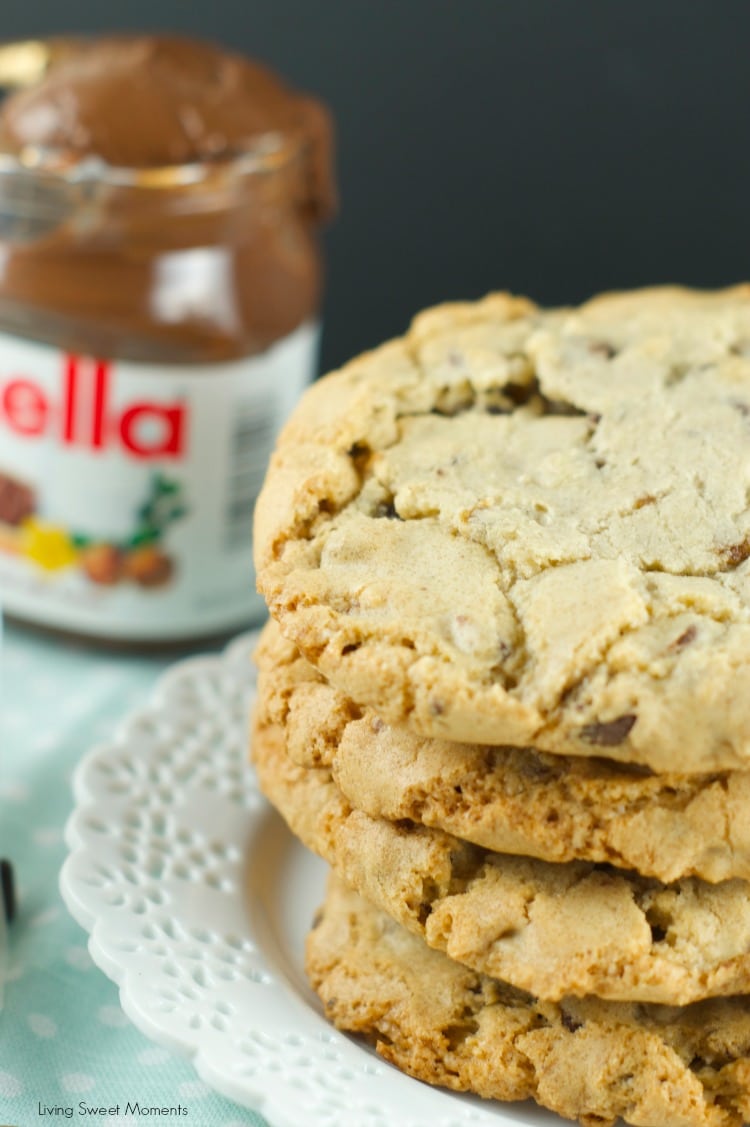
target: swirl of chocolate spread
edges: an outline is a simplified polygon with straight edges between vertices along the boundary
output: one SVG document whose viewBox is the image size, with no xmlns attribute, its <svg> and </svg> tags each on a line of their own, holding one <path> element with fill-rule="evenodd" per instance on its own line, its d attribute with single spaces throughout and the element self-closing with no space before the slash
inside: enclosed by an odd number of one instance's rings
<svg viewBox="0 0 750 1127">
<path fill-rule="evenodd" d="M 320 102 L 292 91 L 268 69 L 220 47 L 180 37 L 123 35 L 89 40 L 50 40 L 42 71 L 30 84 L 11 91 L 0 105 L 0 329 L 69 348 L 135 360 L 206 363 L 258 353 L 314 315 L 320 298 L 321 264 L 316 232 L 335 208 L 330 117 Z"/>
</svg>

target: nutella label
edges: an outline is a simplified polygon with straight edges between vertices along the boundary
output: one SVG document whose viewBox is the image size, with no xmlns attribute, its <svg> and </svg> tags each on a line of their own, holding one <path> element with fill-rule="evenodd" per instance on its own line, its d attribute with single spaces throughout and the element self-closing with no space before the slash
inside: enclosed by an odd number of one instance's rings
<svg viewBox="0 0 750 1127">
<path fill-rule="evenodd" d="M 5 611 L 36 623 L 113 639 L 179 639 L 240 627 L 263 612 L 254 585 L 251 535 L 253 510 L 277 432 L 313 374 L 317 350 L 318 326 L 306 324 L 259 356 L 222 364 L 178 367 L 143 364 L 70 354 L 0 333 L 0 603 Z"/>
</svg>

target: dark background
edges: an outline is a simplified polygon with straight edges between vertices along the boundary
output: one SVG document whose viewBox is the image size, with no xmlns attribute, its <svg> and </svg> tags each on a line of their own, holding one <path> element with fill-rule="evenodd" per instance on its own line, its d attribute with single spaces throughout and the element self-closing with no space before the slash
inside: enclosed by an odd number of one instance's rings
<svg viewBox="0 0 750 1127">
<path fill-rule="evenodd" d="M 128 0 L 120 5 L 93 0 L 2 0 L 0 34 L 8 39 L 44 33 L 123 28 L 170 29 L 212 37 L 269 62 L 295 83 L 326 98 L 338 121 L 341 214 L 327 236 L 329 272 L 323 364 L 327 368 L 403 329 L 414 310 L 436 301 L 477 296 L 492 288 L 511 288 L 547 303 L 573 302 L 599 289 L 671 280 L 710 286 L 750 277 L 750 150 L 747 121 L 750 104 L 750 4 L 739 0 L 374 0 Z"/>
</svg>

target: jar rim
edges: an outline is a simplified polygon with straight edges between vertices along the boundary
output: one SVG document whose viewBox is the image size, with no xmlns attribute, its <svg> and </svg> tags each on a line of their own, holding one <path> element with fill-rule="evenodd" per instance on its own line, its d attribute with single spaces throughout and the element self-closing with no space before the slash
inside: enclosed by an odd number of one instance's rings
<svg viewBox="0 0 750 1127">
<path fill-rule="evenodd" d="M 20 149 L 0 148 L 0 174 L 36 174 L 73 185 L 93 182 L 121 187 L 169 189 L 196 184 L 221 176 L 264 174 L 276 172 L 299 157 L 307 146 L 307 139 L 301 136 L 275 131 L 257 135 L 247 146 L 222 156 L 181 163 L 150 166 L 117 166 L 90 154 L 83 156 L 66 149 L 38 146 L 26 146 Z M 31 85 L 43 75 L 55 53 L 68 44 L 86 38 L 71 36 L 0 42 L 0 99 L 2 92 Z"/>
</svg>

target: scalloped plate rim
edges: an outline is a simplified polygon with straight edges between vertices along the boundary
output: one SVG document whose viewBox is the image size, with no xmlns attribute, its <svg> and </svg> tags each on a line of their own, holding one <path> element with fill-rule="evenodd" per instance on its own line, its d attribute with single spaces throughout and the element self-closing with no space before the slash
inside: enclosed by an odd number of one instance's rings
<svg viewBox="0 0 750 1127">
<path fill-rule="evenodd" d="M 97 796 L 93 774 L 96 766 L 127 747 L 128 734 L 143 717 L 161 715 L 169 706 L 169 690 L 192 671 L 229 669 L 256 644 L 257 632 L 236 637 L 221 653 L 188 656 L 160 673 L 146 702 L 117 725 L 110 740 L 98 743 L 80 759 L 71 781 L 75 804 L 65 826 L 65 840 L 69 853 L 60 871 L 59 888 L 66 907 L 78 924 L 89 933 L 88 948 L 95 965 L 118 986 L 120 1003 L 129 1020 L 149 1039 L 188 1058 L 199 1076 L 207 1085 L 229 1099 L 266 1117 L 273 1127 L 299 1127 L 299 1120 L 271 1080 L 240 1080 L 220 1073 L 212 1064 L 197 1033 L 193 1038 L 170 1032 L 140 1008 L 133 986 L 133 973 L 128 967 L 128 952 L 113 946 L 106 936 L 106 919 L 88 903 L 75 871 L 77 863 L 88 854 L 89 840 L 84 828 L 85 818 L 94 810 Z M 502 1124 L 529 1124 L 561 1122 L 557 1117 L 532 1104 L 504 1105 L 497 1103 L 477 1104 L 474 1098 L 448 1092 L 416 1081 L 376 1058 L 377 1067 L 370 1066 L 368 1078 L 381 1095 L 391 1087 L 402 1089 L 404 1082 L 409 1086 L 409 1120 L 389 1119 L 390 1123 L 402 1122 L 409 1127 L 498 1127 Z M 361 1057 L 373 1061 L 371 1053 L 354 1039 L 334 1029 L 293 990 L 295 1007 L 302 1007 L 308 1018 L 316 1018 L 328 1032 L 315 1034 L 319 1041 L 335 1045 L 344 1058 L 362 1064 Z M 281 991 L 288 1006 L 291 1000 L 278 971 L 270 969 L 274 990 Z M 351 1126 L 350 1113 L 342 1107 L 342 1118 L 335 1120 L 326 1115 L 325 1127 Z M 262 962 L 268 962 L 259 942 L 258 947 Z M 254 811 L 248 811 L 248 821 L 259 816 Z M 318 1127 L 316 1122 L 308 1118 L 306 1127 Z M 399 1091 L 402 1107 L 406 1091 Z"/>
</svg>

